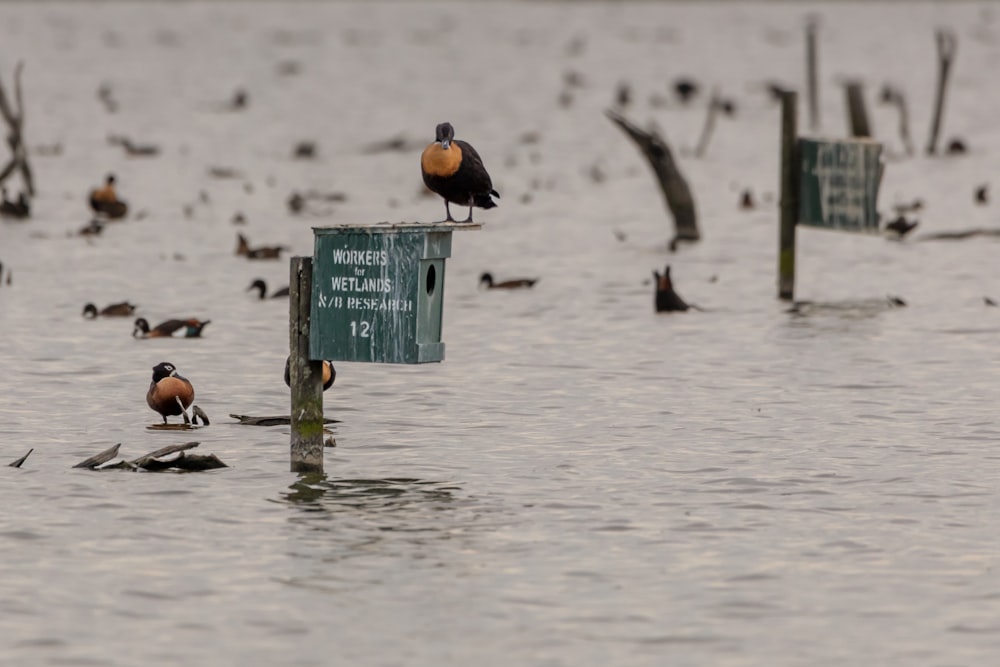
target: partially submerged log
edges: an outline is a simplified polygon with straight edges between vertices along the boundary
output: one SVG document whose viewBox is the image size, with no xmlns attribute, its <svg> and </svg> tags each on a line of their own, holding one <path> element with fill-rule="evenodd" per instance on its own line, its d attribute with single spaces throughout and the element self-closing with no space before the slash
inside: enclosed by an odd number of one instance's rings
<svg viewBox="0 0 1000 667">
<path fill-rule="evenodd" d="M 24 113 L 22 89 L 21 84 L 21 74 L 24 64 L 20 62 L 15 66 L 14 81 L 14 99 L 16 103 L 16 108 L 11 106 L 1 80 L 0 82 L 0 114 L 8 126 L 8 132 L 7 143 L 11 150 L 12 156 L 9 162 L 0 173 L 0 183 L 4 182 L 15 170 L 19 170 L 29 197 L 33 197 L 35 193 L 32 173 L 28 159 L 27 147 L 23 139 Z"/>
<path fill-rule="evenodd" d="M 962 240 L 979 236 L 994 237 L 1000 237 L 1000 228 L 972 228 L 974 229 L 951 231 L 939 232 L 922 235 L 917 239 L 922 241 L 929 240 Z"/>
<path fill-rule="evenodd" d="M 93 469 L 113 459 L 117 454 L 122 443 L 118 443 L 112 447 L 73 466 L 73 468 L 82 468 Z"/>
<path fill-rule="evenodd" d="M 238 420 L 240 424 L 246 425 L 261 426 L 289 425 L 291 421 L 290 416 L 259 416 L 261 417 L 235 414 L 230 413 L 230 417 Z M 323 417 L 323 424 L 339 423 L 340 420 Z"/>
<path fill-rule="evenodd" d="M 203 455 L 187 453 L 187 451 L 199 446 L 200 442 L 190 442 L 182 444 L 170 445 L 156 450 L 138 458 L 128 461 L 124 460 L 107 466 L 99 467 L 116 456 L 121 443 L 73 467 L 83 467 L 94 470 L 124 470 L 156 472 L 173 469 L 188 471 L 201 471 L 229 467 L 213 454 Z"/>
<path fill-rule="evenodd" d="M 675 234 L 669 245 L 671 250 L 675 250 L 679 242 L 692 242 L 700 240 L 701 236 L 698 227 L 694 200 L 686 179 L 681 173 L 666 142 L 655 128 L 645 131 L 637 127 L 620 114 L 612 110 L 607 110 L 606 114 L 639 148 L 655 173 L 669 209 L 674 219 Z"/>
<path fill-rule="evenodd" d="M 8 465 L 11 467 L 20 468 L 27 458 L 33 451 L 33 447 L 23 456 L 17 459 Z"/>
</svg>

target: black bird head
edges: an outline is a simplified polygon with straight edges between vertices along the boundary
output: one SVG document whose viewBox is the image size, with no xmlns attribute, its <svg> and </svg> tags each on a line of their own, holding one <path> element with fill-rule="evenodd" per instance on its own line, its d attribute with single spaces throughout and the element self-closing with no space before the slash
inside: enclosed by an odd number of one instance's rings
<svg viewBox="0 0 1000 667">
<path fill-rule="evenodd" d="M 87 303 L 83 309 L 83 316 L 90 318 L 96 318 L 98 315 L 98 311 L 96 307 L 93 303 Z"/>
<path fill-rule="evenodd" d="M 176 376 L 176 369 L 174 365 L 168 362 L 162 362 L 153 367 L 153 373 L 152 378 L 153 382 L 158 382 L 166 377 Z"/>
<path fill-rule="evenodd" d="M 436 131 L 436 137 L 435 141 L 441 144 L 442 148 L 448 149 L 454 138 L 454 130 L 451 124 L 447 122 L 437 124 Z"/>
<path fill-rule="evenodd" d="M 259 290 L 259 298 L 264 300 L 266 291 L 266 283 L 261 279 L 255 279 L 247 289 L 246 291 L 250 291 L 255 289 Z"/>
<path fill-rule="evenodd" d="M 492 286 L 494 282 L 494 279 L 491 273 L 487 272 L 483 272 L 480 277 L 479 282 L 481 284 L 485 283 L 488 286 Z"/>
<path fill-rule="evenodd" d="M 150 330 L 148 322 L 145 318 L 140 318 L 136 319 L 134 323 L 134 327 L 132 335 L 134 336 L 138 333 L 144 334 L 148 334 Z"/>
<path fill-rule="evenodd" d="M 116 179 L 114 175 L 115 174 L 108 174 L 106 178 L 106 181 L 107 185 L 112 185 L 115 183 Z"/>
</svg>

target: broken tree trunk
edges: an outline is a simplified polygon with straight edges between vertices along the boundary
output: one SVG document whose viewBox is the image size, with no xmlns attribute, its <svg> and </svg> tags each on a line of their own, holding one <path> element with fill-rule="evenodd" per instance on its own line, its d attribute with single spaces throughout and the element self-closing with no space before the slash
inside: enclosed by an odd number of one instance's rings
<svg viewBox="0 0 1000 667">
<path fill-rule="evenodd" d="M 27 149 L 23 139 L 24 111 L 21 81 L 21 73 L 23 69 L 23 62 L 19 62 L 15 68 L 14 79 L 14 100 L 17 108 L 11 106 L 1 80 L 0 84 L 0 114 L 8 126 L 8 133 L 7 141 L 12 153 L 11 160 L 0 173 L 0 185 L 16 170 L 20 171 L 28 196 L 33 197 L 35 193 L 32 174 L 28 158 Z"/>
<path fill-rule="evenodd" d="M 638 146 L 655 173 L 669 209 L 674 219 L 675 234 L 669 246 L 674 251 L 680 241 L 694 242 L 700 239 L 694 200 L 686 180 L 681 173 L 672 155 L 670 148 L 654 127 L 649 132 L 640 129 L 615 111 L 607 109 L 606 114 Z"/>
<path fill-rule="evenodd" d="M 936 32 L 936 39 L 938 55 L 938 74 L 935 106 L 926 151 L 928 155 L 936 154 L 937 144 L 943 112 L 945 92 L 949 73 L 952 65 L 957 47 L 957 39 L 952 31 L 939 28 Z"/>
</svg>

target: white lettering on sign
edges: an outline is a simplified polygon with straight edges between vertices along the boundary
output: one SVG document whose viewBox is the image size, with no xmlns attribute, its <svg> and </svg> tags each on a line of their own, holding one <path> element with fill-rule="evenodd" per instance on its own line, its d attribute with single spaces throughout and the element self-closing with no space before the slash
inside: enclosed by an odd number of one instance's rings
<svg viewBox="0 0 1000 667">
<path fill-rule="evenodd" d="M 392 291 L 392 281 L 388 278 L 369 278 L 353 276 L 334 276 L 331 278 L 332 288 L 335 292 L 378 292 L 387 293 Z"/>
<path fill-rule="evenodd" d="M 874 193 L 877 186 L 877 174 L 872 172 L 865 158 L 865 148 L 861 145 L 844 143 L 824 142 L 817 145 L 816 163 L 812 172 L 816 178 L 819 191 L 820 216 L 824 224 L 836 228 L 862 230 L 874 223 Z"/>
<path fill-rule="evenodd" d="M 371 323 L 366 321 L 350 321 L 351 335 L 354 336 L 359 336 L 363 338 L 367 338 L 370 337 Z"/>
<path fill-rule="evenodd" d="M 342 249 L 338 248 L 333 250 L 332 257 L 333 263 L 340 264 L 353 264 L 371 266 L 385 266 L 388 262 L 388 254 L 386 250 L 362 250 Z"/>
</svg>

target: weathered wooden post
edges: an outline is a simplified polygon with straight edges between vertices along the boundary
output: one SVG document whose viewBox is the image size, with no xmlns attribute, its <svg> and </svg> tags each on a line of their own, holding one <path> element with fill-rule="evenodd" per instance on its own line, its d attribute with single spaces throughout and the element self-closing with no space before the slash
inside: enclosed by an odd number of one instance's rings
<svg viewBox="0 0 1000 667">
<path fill-rule="evenodd" d="M 937 144 L 943 112 L 946 87 L 948 78 L 957 48 L 957 39 L 952 31 L 939 28 L 936 32 L 936 38 L 938 61 L 938 74 L 934 113 L 932 119 L 926 151 L 927 155 L 934 155 L 937 150 Z"/>
<path fill-rule="evenodd" d="M 852 81 L 845 84 L 846 101 L 847 105 L 850 130 L 852 137 L 872 137 L 869 119 L 863 95 L 863 86 L 861 82 L 857 81 Z"/>
<path fill-rule="evenodd" d="M 814 16 L 808 20 L 806 27 L 806 58 L 807 80 L 807 91 L 809 100 L 810 128 L 817 132 L 820 122 L 817 78 L 818 80 L 817 46 L 816 42 L 817 20 Z"/>
<path fill-rule="evenodd" d="M 778 295 L 780 299 L 790 300 L 794 298 L 795 264 L 795 234 L 799 206 L 798 191 L 797 118 L 797 93 L 793 91 L 786 91 L 781 94 L 781 154 L 780 177 L 780 215 L 778 265 Z"/>
<path fill-rule="evenodd" d="M 369 225 L 340 225 L 314 228 L 314 258 L 293 258 L 291 267 L 290 312 L 292 463 L 293 471 L 321 471 L 323 463 L 322 360 L 373 363 L 417 364 L 444 360 L 445 346 L 441 339 L 443 315 L 445 260 L 451 253 L 451 232 L 482 228 L 475 223 L 380 223 Z"/>
<path fill-rule="evenodd" d="M 296 472 L 321 472 L 323 468 L 323 411 L 322 360 L 310 360 L 309 347 L 311 328 L 312 272 L 313 259 L 306 257 L 293 257 L 290 262 L 290 309 L 289 313 L 291 410 L 290 414 L 291 432 L 291 471 Z"/>
</svg>

